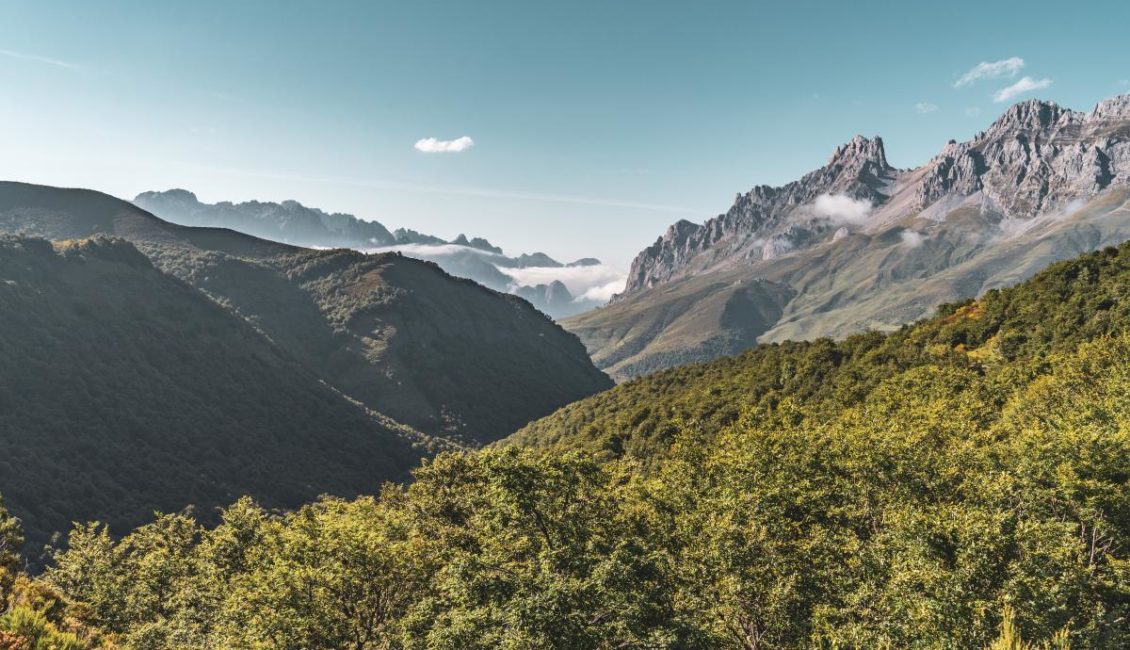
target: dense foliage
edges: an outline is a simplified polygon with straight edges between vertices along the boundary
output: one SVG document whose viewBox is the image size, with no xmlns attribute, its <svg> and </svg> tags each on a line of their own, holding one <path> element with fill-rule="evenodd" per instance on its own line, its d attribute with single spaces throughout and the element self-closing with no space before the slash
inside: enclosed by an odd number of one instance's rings
<svg viewBox="0 0 1130 650">
<path fill-rule="evenodd" d="M 1010 289 L 990 291 L 979 300 L 940 306 L 938 316 L 885 335 L 869 332 L 838 341 L 826 339 L 763 345 L 731 358 L 677 368 L 621 384 L 611 390 L 569 405 L 521 430 L 506 441 L 527 446 L 582 448 L 614 456 L 624 453 L 647 458 L 669 448 L 678 422 L 686 422 L 711 435 L 736 422 L 744 409 L 771 409 L 786 399 L 832 413 L 864 403 L 878 383 L 895 374 L 920 366 L 950 367 L 1016 381 L 1037 376 L 1044 368 L 1048 353 L 1072 351 L 1081 342 L 1130 330 L 1130 243 L 1052 265 L 1028 281 Z"/>
<path fill-rule="evenodd" d="M 289 514 L 265 510 L 244 498 L 223 512 L 220 526 L 204 527 L 188 514 L 167 514 L 117 540 L 100 524 L 79 525 L 36 587 L 63 599 L 52 625 L 90 647 L 114 643 L 126 648 L 745 648 L 1123 648 L 1130 644 L 1130 333 L 1120 333 L 1130 246 L 1054 267 L 1024 286 L 943 310 L 939 317 L 889 336 L 867 335 L 846 341 L 783 345 L 684 371 L 681 385 L 667 372 L 652 406 L 660 410 L 681 389 L 699 409 L 693 421 L 670 411 L 627 428 L 620 448 L 594 436 L 578 438 L 582 448 L 598 441 L 602 453 L 564 449 L 566 435 L 556 439 L 552 452 L 516 446 L 442 455 L 420 466 L 410 487 L 386 486 L 379 498 L 323 499 Z M 648 437 L 637 427 L 658 416 L 664 428 Z M 736 375 L 751 383 L 744 393 L 726 378 Z M 639 382 L 613 392 L 623 397 L 639 389 Z"/>
<path fill-rule="evenodd" d="M 120 240 L 90 240 L 54 246 L 42 239 L 0 238 L 0 445 L 0 488 L 14 512 L 24 519 L 30 557 L 36 559 L 53 532 L 65 533 L 73 521 L 97 518 L 112 524 L 119 534 L 149 519 L 155 508 L 178 510 L 191 503 L 206 517 L 243 494 L 252 494 L 268 505 L 295 507 L 325 493 L 352 495 L 375 492 L 384 480 L 403 480 L 420 455 L 400 429 L 383 425 L 324 384 L 246 324 L 187 285 L 155 269 L 134 247 Z"/>
</svg>

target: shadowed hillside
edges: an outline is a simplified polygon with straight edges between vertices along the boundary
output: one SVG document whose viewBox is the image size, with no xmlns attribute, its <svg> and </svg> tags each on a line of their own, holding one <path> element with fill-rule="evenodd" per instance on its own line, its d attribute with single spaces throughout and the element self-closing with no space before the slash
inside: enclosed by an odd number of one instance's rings
<svg viewBox="0 0 1130 650">
<path fill-rule="evenodd" d="M 156 508 L 174 512 L 192 503 L 209 520 L 217 507 L 245 493 L 273 506 L 294 507 L 323 493 L 350 495 L 375 492 L 383 481 L 403 479 L 422 453 L 410 447 L 411 430 L 373 419 L 239 319 L 186 284 L 154 268 L 147 258 L 123 240 L 100 239 L 53 244 L 40 239 L 0 238 L 0 378 L 0 492 L 25 523 L 33 556 L 52 532 L 65 531 L 73 520 L 97 517 L 122 531 L 148 518 Z"/>
<path fill-rule="evenodd" d="M 447 275 L 436 265 L 391 253 L 371 255 L 342 250 L 314 251 L 266 241 L 225 229 L 178 226 L 163 221 L 129 203 L 90 190 L 69 190 L 6 182 L 0 183 L 0 230 L 59 239 L 105 234 L 128 238 L 160 268 L 190 283 L 245 319 L 327 383 L 370 407 L 427 433 L 475 443 L 495 440 L 563 405 L 611 386 L 610 380 L 593 366 L 580 342 L 522 300 Z"/>
</svg>

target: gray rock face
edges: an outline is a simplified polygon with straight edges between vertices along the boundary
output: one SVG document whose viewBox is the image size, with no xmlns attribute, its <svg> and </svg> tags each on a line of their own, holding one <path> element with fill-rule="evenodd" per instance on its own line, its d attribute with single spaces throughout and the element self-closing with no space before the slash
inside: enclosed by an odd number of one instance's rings
<svg viewBox="0 0 1130 650">
<path fill-rule="evenodd" d="M 569 315 L 576 312 L 574 305 L 574 297 L 568 289 L 562 282 L 555 280 L 550 283 L 531 286 L 523 286 L 516 289 L 514 293 L 530 302 L 544 312 L 552 316 Z"/>
<path fill-rule="evenodd" d="M 620 380 L 687 362 L 706 360 L 760 343 L 825 336 L 838 337 L 867 329 L 887 329 L 930 315 L 938 304 L 966 298 L 1025 279 L 1049 263 L 1130 239 L 1130 95 L 1106 100 L 1089 112 L 1075 112 L 1041 100 L 1014 104 L 987 129 L 967 142 L 948 142 L 938 155 L 916 169 L 898 170 L 888 164 L 881 139 L 857 137 L 835 150 L 826 165 L 781 188 L 759 186 L 738 196 L 729 211 L 701 224 L 679 221 L 634 260 L 625 291 L 608 306 L 563 321 L 563 326 L 579 335 L 599 366 Z"/>
<path fill-rule="evenodd" d="M 738 196 L 729 211 L 700 225 L 684 220 L 672 225 L 663 236 L 634 259 L 622 298 L 643 289 L 739 261 L 762 260 L 845 236 L 842 225 L 813 209 L 820 196 L 845 197 L 871 205 L 868 222 L 848 224 L 858 229 L 875 229 L 939 206 L 937 210 L 978 195 L 983 210 L 1007 219 L 1031 219 L 1078 201 L 1085 201 L 1112 186 L 1130 183 L 1130 94 L 1103 101 L 1089 113 L 1071 111 L 1050 102 L 1032 100 L 1013 105 L 991 127 L 966 143 L 949 142 L 940 154 L 918 169 L 898 170 L 888 164 L 881 139 L 858 136 L 835 150 L 826 165 L 783 187 L 758 186 Z"/>
<path fill-rule="evenodd" d="M 927 165 L 928 172 L 916 190 L 916 208 L 924 209 L 949 194 L 968 196 L 981 191 L 992 207 L 1008 218 L 1031 218 L 1072 201 L 1094 196 L 1114 183 L 1125 183 L 1130 172 L 1130 145 L 1125 140 L 1130 124 L 1130 96 L 1121 96 L 1102 102 L 1089 114 L 1067 110 L 1053 103 L 1033 100 L 1014 105 L 986 131 L 966 143 L 951 143 Z"/>
</svg>

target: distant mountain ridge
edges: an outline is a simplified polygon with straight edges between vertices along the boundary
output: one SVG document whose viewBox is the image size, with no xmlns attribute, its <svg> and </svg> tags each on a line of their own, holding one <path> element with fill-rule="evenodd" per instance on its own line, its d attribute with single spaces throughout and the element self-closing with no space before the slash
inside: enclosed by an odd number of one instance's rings
<svg viewBox="0 0 1130 650">
<path fill-rule="evenodd" d="M 345 249 L 315 250 L 260 239 L 228 229 L 184 226 L 168 223 L 130 203 L 94 191 L 0 182 L 0 231 L 61 241 L 103 235 L 128 239 L 163 271 L 192 285 L 245 320 L 326 383 L 369 408 L 430 435 L 476 444 L 494 440 L 566 403 L 610 386 L 610 380 L 593 366 L 579 341 L 524 301 L 448 275 L 438 265 L 393 253 L 366 254 Z"/>
<path fill-rule="evenodd" d="M 364 220 L 350 214 L 326 212 L 291 200 L 279 203 L 262 201 L 203 203 L 188 189 L 142 192 L 132 202 L 140 207 L 178 225 L 229 228 L 261 238 L 304 247 L 327 248 L 349 248 L 364 252 L 394 248 L 416 258 L 435 262 L 453 275 L 474 280 L 494 290 L 521 295 L 551 317 L 564 317 L 596 307 L 601 301 L 582 299 L 566 290 L 564 294 L 557 290 L 550 302 L 540 300 L 544 292 L 532 285 L 522 292 L 524 286 L 498 268 L 522 269 L 533 267 L 557 268 L 601 265 L 599 260 L 587 257 L 564 265 L 542 252 L 506 257 L 503 249 L 480 237 L 467 237 L 464 233 L 450 240 L 404 228 L 390 230 L 378 222 Z"/>
<path fill-rule="evenodd" d="M 826 165 L 783 187 L 758 186 L 738 196 L 730 210 L 701 224 L 679 221 L 633 260 L 625 289 L 608 307 L 565 321 L 581 337 L 600 366 L 622 379 L 681 363 L 733 353 L 761 341 L 843 335 L 866 328 L 888 328 L 926 315 L 934 305 L 1019 281 L 1046 264 L 1125 239 L 1130 233 L 1125 191 L 1130 184 L 1130 94 L 1102 101 L 1086 114 L 1034 99 L 1012 106 L 986 130 L 965 143 L 949 142 L 940 153 L 921 167 L 903 171 L 888 164 L 881 139 L 858 136 L 835 150 Z M 728 318 L 753 300 L 755 318 Z"/>
</svg>

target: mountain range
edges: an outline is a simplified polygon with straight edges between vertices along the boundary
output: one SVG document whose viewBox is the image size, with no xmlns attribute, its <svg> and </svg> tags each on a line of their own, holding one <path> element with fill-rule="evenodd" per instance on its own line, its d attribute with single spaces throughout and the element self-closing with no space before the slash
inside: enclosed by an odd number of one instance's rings
<svg viewBox="0 0 1130 650">
<path fill-rule="evenodd" d="M 1130 238 L 1130 94 L 1102 101 L 1089 112 L 1076 112 L 1046 101 L 1032 100 L 1013 105 L 986 130 L 965 142 L 949 141 L 933 159 L 915 169 L 896 169 L 888 163 L 882 139 L 858 136 L 836 149 L 824 166 L 783 187 L 758 186 L 737 196 L 730 210 L 701 224 L 679 221 L 633 260 L 625 288 L 610 305 L 563 321 L 564 326 L 582 338 L 598 366 L 621 380 L 665 368 L 735 353 L 761 342 L 843 336 L 866 329 L 887 330 L 928 315 L 936 305 L 1021 281 L 1050 263 Z"/>
<path fill-rule="evenodd" d="M 475 281 L 494 290 L 518 294 L 554 319 L 577 314 L 602 304 L 606 300 L 584 295 L 584 290 L 594 283 L 608 284 L 611 273 L 595 258 L 584 258 L 565 264 L 539 252 L 509 257 L 486 239 L 462 234 L 451 240 L 402 228 L 391 231 L 378 222 L 364 220 L 349 214 L 327 212 L 292 201 L 266 202 L 262 201 L 202 203 L 193 192 L 181 189 L 143 192 L 134 198 L 134 204 L 168 221 L 179 225 L 228 228 L 264 239 L 311 248 L 349 248 L 363 252 L 398 251 L 415 258 L 434 262 L 450 274 Z M 524 283 L 525 269 L 551 270 L 578 267 L 587 268 L 587 283 L 574 286 L 576 295 L 550 271 L 546 282 Z"/>
<path fill-rule="evenodd" d="M 173 225 L 127 202 L 93 191 L 0 182 L 0 232 L 10 233 L 0 248 L 0 375 L 20 379 L 0 385 L 0 489 L 15 512 L 35 522 L 28 533 L 35 544 L 77 519 L 95 516 L 116 527 L 134 524 L 157 508 L 178 509 L 192 502 L 206 511 L 244 493 L 273 506 L 291 507 L 324 492 L 346 495 L 375 491 L 384 480 L 402 480 L 421 457 L 441 449 L 489 443 L 568 403 L 611 386 L 609 378 L 593 366 L 580 342 L 522 299 L 447 274 L 435 264 L 394 253 L 366 254 L 346 249 L 310 250 L 222 229 Z"/>
</svg>

